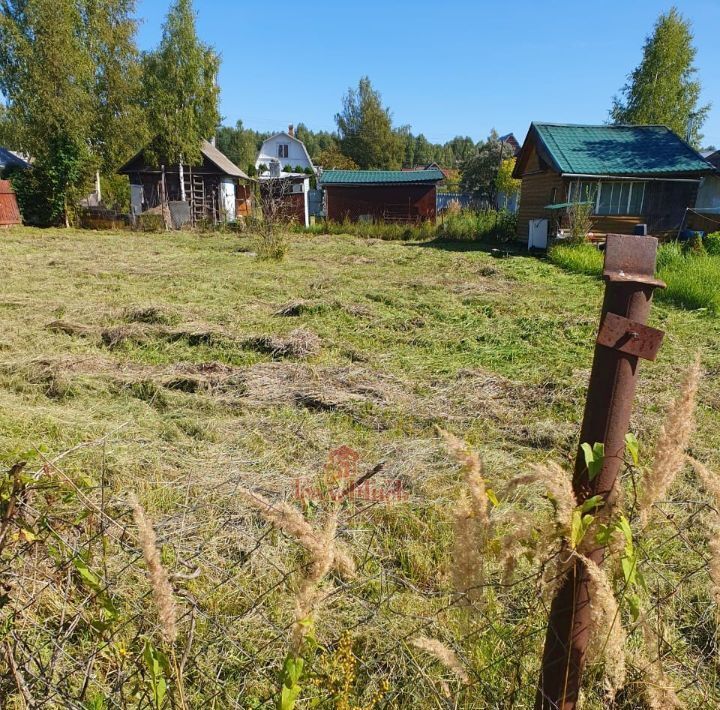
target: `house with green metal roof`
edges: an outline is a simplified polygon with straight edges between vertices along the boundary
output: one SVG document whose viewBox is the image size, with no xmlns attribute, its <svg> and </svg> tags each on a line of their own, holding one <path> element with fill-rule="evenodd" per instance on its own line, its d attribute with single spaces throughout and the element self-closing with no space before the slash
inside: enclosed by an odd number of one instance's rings
<svg viewBox="0 0 720 710">
<path fill-rule="evenodd" d="M 601 234 L 614 233 L 630 234 L 643 232 L 657 236 L 675 234 L 682 223 L 687 209 L 695 206 L 699 186 L 706 176 L 715 175 L 719 171 L 666 126 L 573 125 L 546 123 L 532 123 L 517 159 L 513 176 L 522 181 L 518 218 L 518 238 L 527 239 L 530 246 L 545 246 L 548 237 L 561 232 L 569 204 L 580 201 L 593 203 L 593 232 Z"/>
<path fill-rule="evenodd" d="M 437 184 L 445 178 L 440 169 L 426 169 L 401 171 L 383 170 L 326 170 L 319 175 L 318 183 L 324 192 L 324 205 L 327 218 L 334 221 L 356 221 L 360 220 L 377 221 L 412 222 L 434 220 L 436 213 L 436 202 Z"/>
</svg>

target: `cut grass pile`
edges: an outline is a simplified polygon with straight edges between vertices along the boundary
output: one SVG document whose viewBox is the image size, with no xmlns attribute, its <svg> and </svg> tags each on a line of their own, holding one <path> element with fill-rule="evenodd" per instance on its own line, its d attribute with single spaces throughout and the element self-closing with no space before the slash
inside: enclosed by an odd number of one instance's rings
<svg viewBox="0 0 720 710">
<path fill-rule="evenodd" d="M 93 570 L 105 569 L 127 627 L 91 670 L 86 704 L 121 686 L 132 693 L 139 674 L 127 660 L 105 678 L 104 669 L 143 653 L 131 631 L 151 606 L 136 595 L 144 585 L 142 570 L 123 566 L 130 548 L 128 493 L 135 490 L 156 525 L 163 558 L 178 594 L 180 638 L 194 637 L 185 672 L 189 707 L 269 707 L 286 650 L 296 572 L 306 560 L 284 535 L 273 533 L 236 495 L 239 485 L 274 501 L 293 500 L 300 484 L 325 471 L 329 452 L 346 444 L 359 454 L 358 473 L 383 464 L 372 485 L 403 493 L 396 501 L 367 501 L 345 512 L 340 538 L 359 566 L 356 580 L 334 580 L 313 629 L 320 649 L 305 673 L 337 672 L 335 641 L 349 632 L 358 664 L 350 701 L 359 706 L 387 686 L 387 707 L 442 707 L 448 682 L 460 708 L 532 705 L 545 613 L 533 581 L 492 591 L 480 615 L 450 613 L 450 548 L 459 477 L 435 431 L 439 424 L 479 448 L 491 486 L 500 492 L 509 478 L 550 457 L 568 463 L 575 452 L 603 285 L 527 255 L 500 260 L 451 241 L 420 246 L 346 236 L 292 235 L 285 262 L 260 261 L 248 252 L 249 237 L 140 234 L 18 229 L 3 233 L 3 292 L 0 298 L 0 463 L 9 466 L 38 446 L 50 457 L 74 449 L 52 471 L 53 480 L 71 480 L 83 496 L 125 524 L 107 528 L 119 538 L 117 556 L 104 560 L 97 541 L 82 551 Z M 685 687 L 688 666 L 699 671 L 683 699 L 697 709 L 720 695 L 712 677 L 711 628 L 701 534 L 672 527 L 685 510 L 672 498 L 664 504 L 669 528 L 648 541 L 640 562 L 650 588 L 662 596 L 674 652 L 667 672 L 676 687 Z M 657 362 L 642 364 L 633 426 L 645 458 L 686 364 L 701 349 L 705 371 L 692 454 L 716 470 L 720 465 L 720 322 L 706 313 L 683 311 L 664 301 L 653 307 L 651 324 L 668 332 Z M 37 642 L 67 637 L 56 677 L 71 674 L 63 687 L 74 698 L 88 666 L 67 659 L 97 642 L 85 593 L 77 597 L 84 621 L 65 633 L 57 619 L 73 602 L 63 573 L 58 596 L 44 598 L 35 616 L 25 618 Z M 456 649 L 473 682 L 462 688 L 408 643 L 415 635 L 441 639 Z M 78 543 L 97 516 L 84 517 L 67 497 L 57 497 L 52 526 Z M 320 674 L 302 689 L 301 700 L 332 707 Z M 671 496 L 698 501 L 695 481 L 688 474 Z M 545 501 L 511 499 L 506 504 L 541 508 Z M 599 694 L 589 693 L 588 708 L 603 707 Z M 143 705 L 130 694 L 122 699 L 128 708 Z M 694 553 L 679 556 L 688 536 Z M 102 446 L 83 448 L 81 444 L 102 438 Z M 0 692 L 17 692 L 12 682 Z"/>
<path fill-rule="evenodd" d="M 667 288 L 656 292 L 656 299 L 689 309 L 705 309 L 715 314 L 720 314 L 720 255 L 685 253 L 677 242 L 660 245 L 657 266 L 658 276 L 666 282 Z M 552 262 L 568 271 L 591 276 L 601 276 L 603 260 L 602 253 L 593 245 L 587 243 L 574 246 L 556 245 L 549 250 L 549 257 Z"/>
</svg>

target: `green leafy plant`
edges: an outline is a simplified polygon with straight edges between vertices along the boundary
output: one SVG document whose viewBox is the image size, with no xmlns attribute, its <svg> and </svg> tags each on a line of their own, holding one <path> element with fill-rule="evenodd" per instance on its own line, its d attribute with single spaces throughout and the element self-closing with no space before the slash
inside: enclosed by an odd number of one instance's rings
<svg viewBox="0 0 720 710">
<path fill-rule="evenodd" d="M 293 710 L 302 687 L 299 682 L 301 676 L 303 671 L 304 661 L 302 658 L 288 654 L 284 662 L 281 672 L 281 687 L 276 706 L 277 710 Z"/>
<path fill-rule="evenodd" d="M 154 710 L 161 710 L 164 702 L 167 691 L 167 682 L 166 678 L 170 673 L 170 666 L 167 656 L 153 645 L 150 640 L 146 640 L 143 650 L 143 660 L 145 665 L 146 677 L 150 690 Z"/>
<path fill-rule="evenodd" d="M 584 442 L 581 446 L 588 474 L 588 478 L 591 482 L 600 472 L 603 465 L 605 453 L 604 448 L 604 444 L 600 442 L 596 442 L 592 447 L 588 443 Z"/>
</svg>

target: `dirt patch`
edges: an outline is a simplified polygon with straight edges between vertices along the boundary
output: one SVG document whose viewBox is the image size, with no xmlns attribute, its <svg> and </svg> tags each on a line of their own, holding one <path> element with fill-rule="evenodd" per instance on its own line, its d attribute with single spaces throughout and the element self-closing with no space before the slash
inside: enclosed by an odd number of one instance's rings
<svg viewBox="0 0 720 710">
<path fill-rule="evenodd" d="M 246 339 L 243 343 L 244 347 L 268 354 L 274 357 L 292 357 L 300 359 L 304 359 L 318 355 L 321 349 L 321 339 L 314 332 L 304 328 L 298 328 L 283 336 L 276 336 L 264 335 Z"/>
</svg>

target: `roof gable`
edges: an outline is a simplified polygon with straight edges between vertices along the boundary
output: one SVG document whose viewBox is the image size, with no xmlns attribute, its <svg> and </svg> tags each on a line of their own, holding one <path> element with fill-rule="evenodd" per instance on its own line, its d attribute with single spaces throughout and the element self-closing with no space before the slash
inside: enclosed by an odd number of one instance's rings
<svg viewBox="0 0 720 710">
<path fill-rule="evenodd" d="M 387 184 L 399 184 L 436 183 L 444 179 L 444 174 L 438 169 L 427 169 L 423 170 L 398 171 L 384 170 L 328 170 L 323 172 L 319 179 L 320 185 L 345 185 L 374 184 L 378 185 Z"/>
<path fill-rule="evenodd" d="M 200 151 L 203 158 L 213 164 L 222 172 L 231 177 L 235 177 L 247 180 L 253 180 L 249 176 L 238 167 L 218 149 L 207 140 L 203 140 L 200 147 Z M 127 174 L 133 172 L 143 172 L 152 167 L 145 164 L 145 155 L 146 146 L 127 161 L 116 171 L 119 174 Z"/>
<path fill-rule="evenodd" d="M 0 170 L 11 167 L 24 168 L 28 168 L 29 164 L 27 161 L 14 152 L 6 148 L 0 147 Z"/>
<path fill-rule="evenodd" d="M 314 165 L 305 145 L 303 141 L 292 135 L 286 132 L 278 132 L 263 141 L 260 150 L 258 154 L 258 158 L 263 155 L 270 155 L 264 153 L 264 151 L 266 144 L 270 143 L 277 138 L 282 137 L 282 138 L 299 144 L 309 164 L 312 166 Z"/>
<path fill-rule="evenodd" d="M 607 125 L 599 126 L 533 123 L 523 146 L 517 166 L 516 177 L 521 176 L 532 144 L 537 150 L 538 154 L 559 173 L 574 175 L 614 175 L 643 176 L 681 174 L 699 174 L 712 172 L 713 168 L 700 155 L 668 128 L 664 126 L 619 126 Z"/>
</svg>

